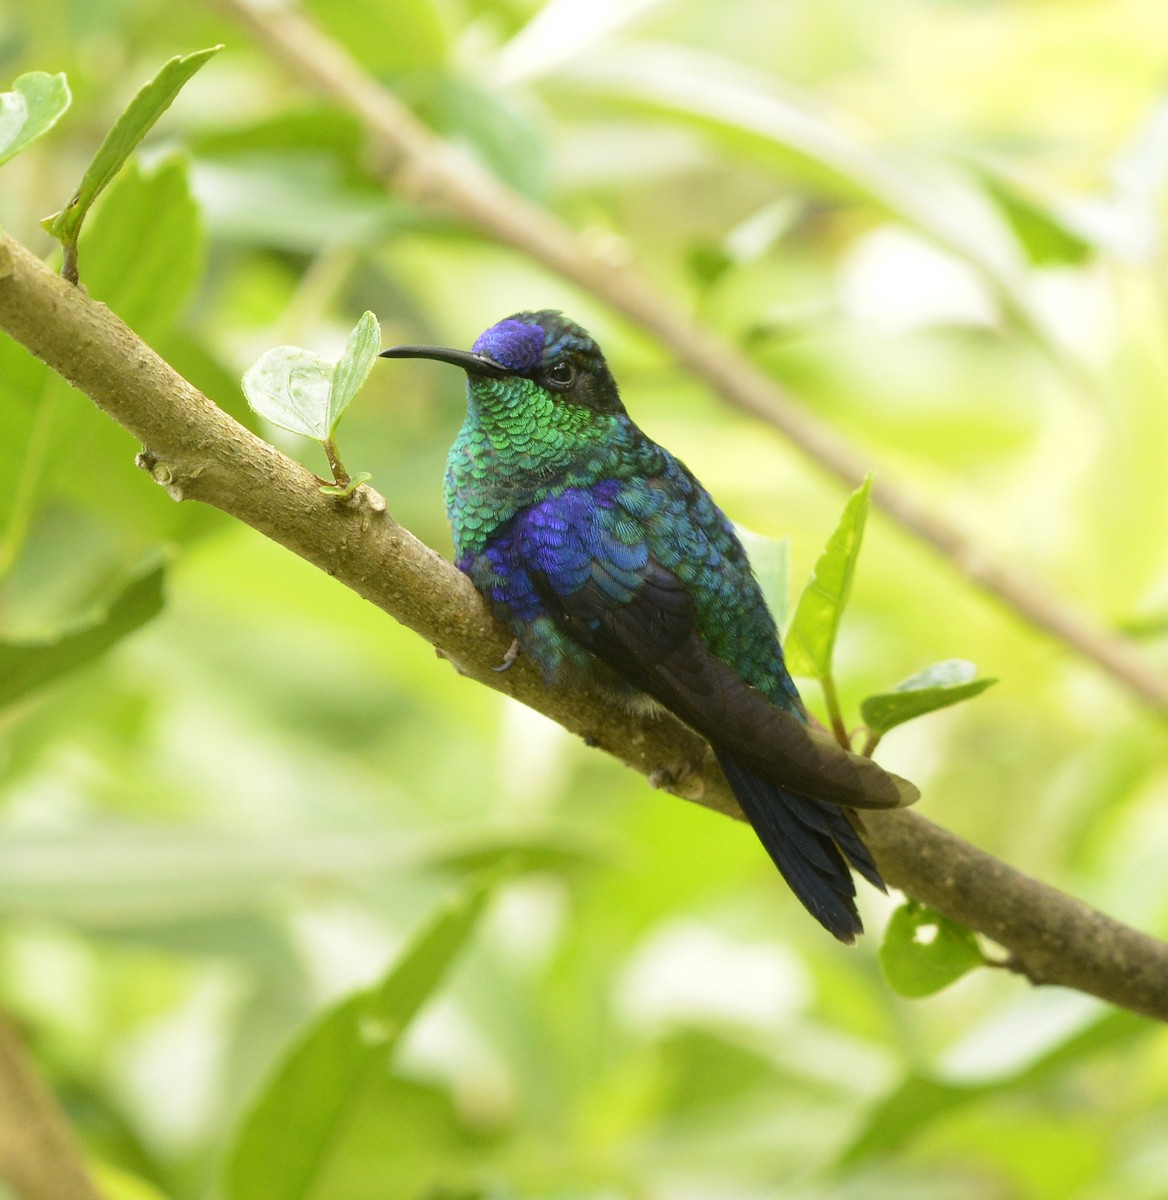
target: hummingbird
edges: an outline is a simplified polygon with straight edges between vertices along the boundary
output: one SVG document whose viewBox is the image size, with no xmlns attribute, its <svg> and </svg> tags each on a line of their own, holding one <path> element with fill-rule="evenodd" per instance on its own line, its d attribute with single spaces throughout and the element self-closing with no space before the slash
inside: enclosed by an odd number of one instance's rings
<svg viewBox="0 0 1168 1200">
<path fill-rule="evenodd" d="M 460 367 L 467 377 L 467 415 L 449 455 L 444 490 L 457 564 L 515 639 L 504 666 L 519 652 L 536 661 L 549 687 L 589 677 L 635 708 L 646 703 L 664 708 L 707 739 L 746 818 L 791 889 L 813 917 L 841 942 L 851 943 L 862 930 L 851 868 L 883 892 L 884 885 L 854 810 L 899 807 L 918 798 L 916 786 L 845 748 L 812 724 L 786 667 L 776 626 L 734 527 L 691 471 L 632 422 L 601 350 L 585 330 L 556 310 L 514 313 L 486 330 L 468 350 L 409 345 L 384 350 L 382 357 L 430 359 Z"/>
</svg>

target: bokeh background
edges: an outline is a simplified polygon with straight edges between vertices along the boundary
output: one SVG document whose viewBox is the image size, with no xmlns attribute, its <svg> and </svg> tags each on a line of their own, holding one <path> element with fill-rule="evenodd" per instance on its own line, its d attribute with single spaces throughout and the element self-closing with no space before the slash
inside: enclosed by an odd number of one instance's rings
<svg viewBox="0 0 1168 1200">
<path fill-rule="evenodd" d="M 378 977 L 470 869 L 519 842 L 535 846 L 522 876 L 500 887 L 479 930 L 341 1136 L 310 1193 L 325 1200 L 365 1197 L 740 1200 L 765 1197 L 1151 1200 L 1168 1195 L 1168 1037 L 1154 1024 L 987 969 L 921 1002 L 897 998 L 882 980 L 875 952 L 893 902 L 864 889 L 868 938 L 854 951 L 835 945 L 793 902 L 747 828 L 660 793 L 535 715 L 459 678 L 428 646 L 308 566 L 214 511 L 174 504 L 133 465 L 134 441 L 5 338 L 0 340 L 0 635 L 11 643 L 76 631 L 163 553 L 167 593 L 162 613 L 92 664 L 0 711 L 0 1005 L 23 1025 L 113 1197 L 214 1197 L 236 1125 L 291 1037 L 315 1014 Z M 1168 359 L 1164 230 L 1168 173 L 1168 15 L 1161 0 L 552 0 L 317 0 L 306 11 L 435 129 L 613 253 L 631 254 L 670 297 L 736 343 L 893 478 L 966 527 L 989 554 L 1023 567 L 1168 669 Z M 144 0 L 43 0 L 0 7 L 0 83 L 29 70 L 66 71 L 76 99 L 59 126 L 0 175 L 0 222 L 47 255 L 38 219 L 62 206 L 109 124 L 167 57 L 224 41 L 99 205 L 81 242 L 82 280 L 198 386 L 249 425 L 238 376 L 267 347 L 292 342 L 334 357 L 364 308 L 379 315 L 385 340 L 469 345 L 481 329 L 517 308 L 562 307 L 598 336 L 638 422 L 687 461 L 737 522 L 789 542 L 793 588 L 801 587 L 843 504 L 843 492 L 769 430 L 728 408 L 635 327 L 515 254 L 385 193 L 352 116 L 314 97 L 213 6 Z M 1152 933 L 1168 934 L 1168 779 L 1164 722 L 1108 678 L 977 591 L 958 571 L 874 514 L 836 658 L 846 710 L 938 658 L 965 657 L 1001 682 L 975 701 L 893 732 L 880 754 L 923 786 L 922 812 L 1014 864 Z M 349 470 L 368 470 L 398 520 L 448 554 L 440 478 L 464 406 L 458 373 L 422 364 L 381 364 L 344 421 L 339 441 Z M 324 473 L 318 448 L 260 427 L 279 446 Z"/>
</svg>

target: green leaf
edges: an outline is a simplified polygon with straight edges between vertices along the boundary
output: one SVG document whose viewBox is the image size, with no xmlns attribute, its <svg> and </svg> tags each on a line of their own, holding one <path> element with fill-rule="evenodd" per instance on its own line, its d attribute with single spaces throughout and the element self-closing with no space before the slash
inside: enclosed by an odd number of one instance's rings
<svg viewBox="0 0 1168 1200">
<path fill-rule="evenodd" d="M 241 383 L 247 401 L 256 413 L 278 427 L 322 442 L 329 437 L 329 417 L 334 365 L 309 350 L 292 346 L 279 346 L 266 351 L 244 374 Z"/>
<path fill-rule="evenodd" d="M 954 704 L 979 694 L 996 682 L 995 678 L 976 678 L 976 665 L 965 660 L 952 659 L 937 662 L 898 684 L 891 691 L 867 697 L 861 704 L 861 716 L 871 730 L 882 734 L 898 725 L 922 715 Z"/>
<path fill-rule="evenodd" d="M 108 607 L 53 639 L 36 642 L 0 642 L 0 708 L 7 706 L 31 692 L 95 660 L 120 640 L 140 627 L 159 613 L 163 605 L 163 566 L 154 565 L 134 579 L 112 600 Z"/>
<path fill-rule="evenodd" d="M 280 428 L 323 442 L 330 438 L 343 412 L 367 377 L 377 356 L 380 340 L 378 323 L 372 313 L 365 312 L 350 335 L 344 353 L 335 365 L 306 349 L 289 346 L 276 347 L 266 352 L 242 377 L 242 387 L 248 402 L 255 412 Z"/>
<path fill-rule="evenodd" d="M 497 86 L 497 79 L 485 85 L 461 73 L 430 72 L 403 77 L 395 90 L 419 117 L 449 140 L 473 150 L 492 173 L 523 195 L 537 199 L 546 192 L 549 170 L 548 142 L 545 131 L 532 117 L 529 107 L 516 101 L 514 94 Z"/>
<path fill-rule="evenodd" d="M 436 991 L 446 971 L 470 938 L 497 876 L 493 874 L 457 898 L 432 920 L 375 988 L 349 997 L 320 1017 L 289 1053 L 243 1121 L 228 1157 L 224 1189 L 229 1200 L 296 1200 L 308 1196 L 361 1103 L 363 1091 L 387 1068 L 388 1061 L 413 1018 Z"/>
<path fill-rule="evenodd" d="M 123 1169 L 101 1160 L 90 1158 L 87 1164 L 105 1200 L 167 1200 L 167 1196 L 153 1184 Z"/>
<path fill-rule="evenodd" d="M 1149 1022 L 1131 1013 L 1098 1008 L 1086 1020 L 1056 1034 L 1055 1040 L 1036 1057 L 1029 1058 L 1022 1066 L 983 1082 L 952 1081 L 921 1073 L 911 1074 L 872 1109 L 854 1139 L 837 1160 L 837 1167 L 853 1168 L 868 1159 L 893 1154 L 920 1137 L 941 1119 L 985 1097 L 1006 1094 L 1022 1094 L 1056 1075 L 1067 1066 L 1120 1047 L 1130 1050 L 1132 1041 L 1147 1035 Z M 1041 1008 L 1044 1016 L 1049 1012 L 1045 1000 Z"/>
<path fill-rule="evenodd" d="M 372 312 L 365 311 L 348 338 L 345 350 L 332 372 L 332 383 L 327 412 L 328 418 L 328 435 L 332 434 L 346 408 L 366 380 L 377 358 L 380 348 L 380 332 L 377 320 Z"/>
<path fill-rule="evenodd" d="M 1140 639 L 1151 639 L 1158 638 L 1168 635 L 1168 612 L 1154 612 L 1128 618 L 1117 623 L 1117 628 L 1128 637 Z"/>
<path fill-rule="evenodd" d="M 18 77 L 11 92 L 0 93 L 0 164 L 9 160 L 31 143 L 52 128 L 71 103 L 71 93 L 64 73 L 29 72 Z"/>
<path fill-rule="evenodd" d="M 800 598 L 786 638 L 785 650 L 788 669 L 792 674 L 810 676 L 825 681 L 830 675 L 832 654 L 841 618 L 849 597 L 868 510 L 872 479 L 870 474 L 848 500 L 836 529 L 830 537 Z"/>
<path fill-rule="evenodd" d="M 191 77 L 221 49 L 220 45 L 169 60 L 152 80 L 140 89 L 109 131 L 86 171 L 78 188 L 64 209 L 41 222 L 42 226 L 65 246 L 67 261 L 71 248 L 75 248 L 79 232 L 86 215 L 97 197 L 111 181 L 150 129 L 168 108 Z"/>
<path fill-rule="evenodd" d="M 1037 266 L 1060 265 L 1080 265 L 1094 252 L 1091 243 L 1055 213 L 993 171 L 982 167 L 979 172 L 983 184 L 1005 218 L 1032 263 Z"/>
<path fill-rule="evenodd" d="M 949 1113 L 966 1106 L 978 1098 L 984 1089 L 968 1087 L 923 1075 L 913 1075 L 908 1078 L 877 1106 L 853 1142 L 841 1156 L 837 1165 L 844 1167 L 854 1167 L 865 1160 L 879 1155 L 892 1153 Z"/>
<path fill-rule="evenodd" d="M 108 305 L 126 323 L 151 344 L 158 345 L 196 288 L 204 267 L 206 243 L 200 213 L 189 189 L 187 161 L 183 155 L 171 155 L 145 169 L 138 161 L 130 162 L 111 186 L 107 199 L 87 225 L 80 245 L 86 264 L 86 285 L 91 295 Z"/>
<path fill-rule="evenodd" d="M 887 927 L 879 953 L 881 966 L 891 987 L 901 995 L 917 998 L 933 994 L 985 962 L 975 936 L 971 931 L 924 905 L 911 901 L 895 911 Z"/>
<path fill-rule="evenodd" d="M 770 611 L 777 625 L 781 627 L 786 620 L 789 604 L 789 538 L 776 539 L 756 533 L 740 525 L 735 525 L 735 531 L 747 552 L 755 577 L 759 584 Z"/>
<path fill-rule="evenodd" d="M 352 476 L 347 484 L 329 484 L 321 485 L 319 489 L 321 494 L 343 498 L 349 497 L 363 484 L 369 481 L 373 477 L 370 472 L 362 471 Z"/>
</svg>

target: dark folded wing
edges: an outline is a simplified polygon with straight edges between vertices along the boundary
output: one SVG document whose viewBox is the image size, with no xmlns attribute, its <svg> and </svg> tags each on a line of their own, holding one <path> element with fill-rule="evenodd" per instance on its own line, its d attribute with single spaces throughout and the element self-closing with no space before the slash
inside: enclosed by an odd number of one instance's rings
<svg viewBox="0 0 1168 1200">
<path fill-rule="evenodd" d="M 856 808 L 890 808 L 912 803 L 920 795 L 914 785 L 884 770 L 870 759 L 847 752 L 831 738 L 807 727 L 799 716 L 776 705 L 711 653 L 700 633 L 694 602 L 680 579 L 651 556 L 630 579 L 630 571 L 594 560 L 587 580 L 570 590 L 558 590 L 549 576 L 532 576 L 551 612 L 580 643 L 707 738 L 721 751 L 777 784 L 809 797 Z"/>
</svg>

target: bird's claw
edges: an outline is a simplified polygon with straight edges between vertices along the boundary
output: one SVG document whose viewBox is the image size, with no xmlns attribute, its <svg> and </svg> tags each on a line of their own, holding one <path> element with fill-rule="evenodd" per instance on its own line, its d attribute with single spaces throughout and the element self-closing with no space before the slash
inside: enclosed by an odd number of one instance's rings
<svg viewBox="0 0 1168 1200">
<path fill-rule="evenodd" d="M 520 656 L 521 648 L 518 639 L 513 639 L 505 654 L 501 663 L 491 669 L 499 674 L 508 671 L 514 664 Z"/>
</svg>

